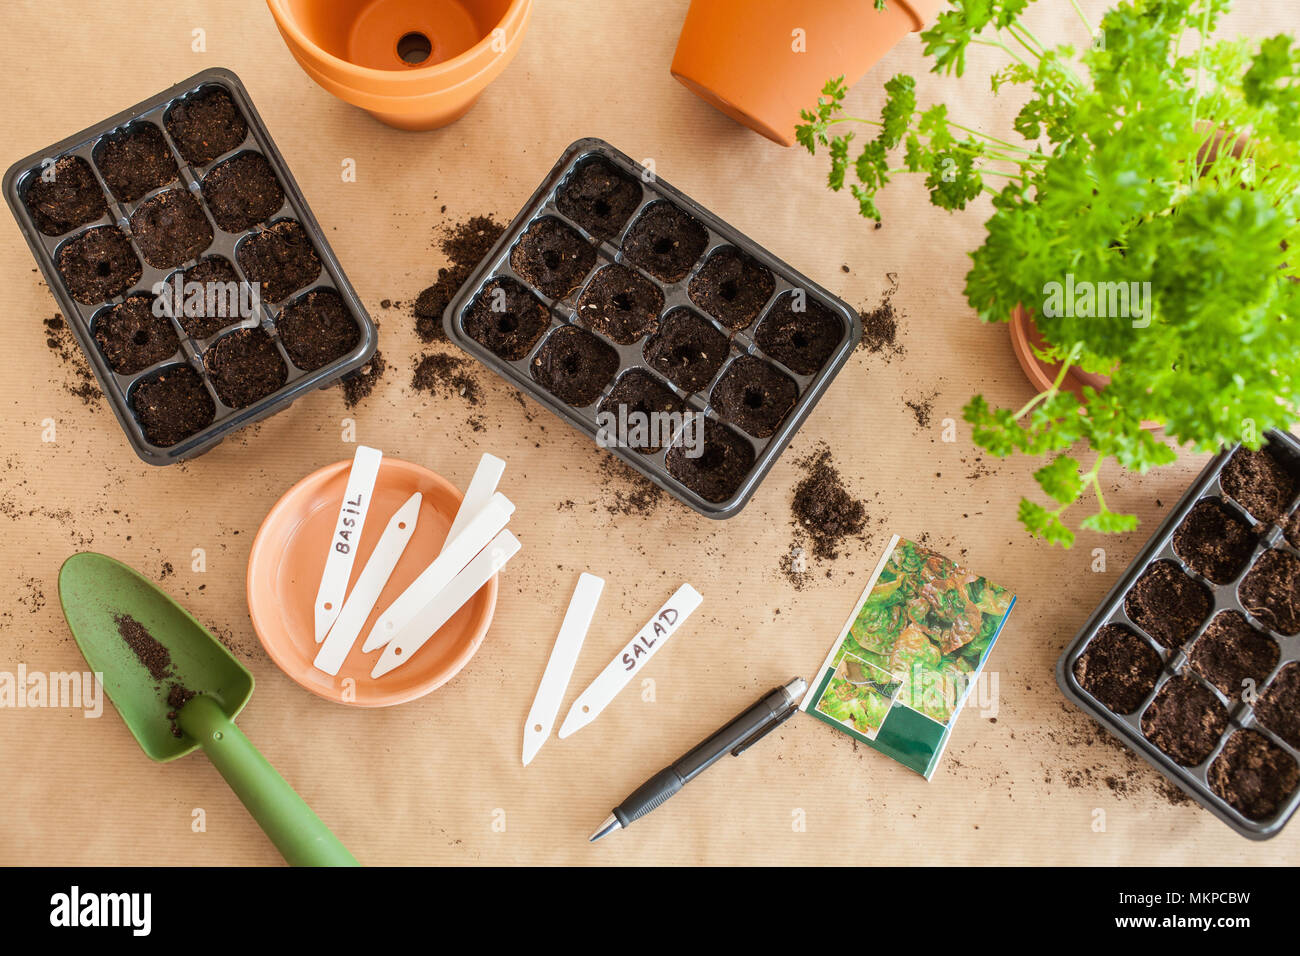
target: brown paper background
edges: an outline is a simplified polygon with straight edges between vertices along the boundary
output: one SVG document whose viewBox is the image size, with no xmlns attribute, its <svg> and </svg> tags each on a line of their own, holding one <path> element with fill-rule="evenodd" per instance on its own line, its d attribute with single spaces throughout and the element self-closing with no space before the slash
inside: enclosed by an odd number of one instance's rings
<svg viewBox="0 0 1300 956">
<path fill-rule="evenodd" d="M 0 355 L 0 486 L 7 526 L 6 572 L 0 587 L 0 669 L 68 670 L 84 666 L 58 608 L 56 570 L 71 551 L 101 549 L 158 578 L 201 619 L 228 638 L 259 683 L 239 725 L 363 863 L 806 863 L 892 860 L 933 863 L 1234 863 L 1295 861 L 1300 828 L 1255 846 L 1194 805 L 1171 806 L 1163 779 L 1063 701 L 1053 677 L 1057 655 L 1206 460 L 1197 454 L 1141 479 L 1106 472 L 1108 500 L 1141 516 L 1141 530 L 1119 538 L 1084 534 L 1068 553 L 1030 540 L 1013 519 L 1017 499 L 1031 486 L 1032 461 L 978 462 L 959 410 L 973 392 L 1017 406 L 1032 394 L 1001 328 L 980 325 L 960 294 L 969 251 L 980 243 L 987 204 L 955 216 L 929 206 L 919 184 L 900 181 L 883 197 L 884 229 L 859 220 L 851 199 L 824 189 L 825 159 L 777 147 L 732 123 L 686 92 L 667 72 L 686 2 L 539 0 L 522 53 L 465 119 L 438 133 L 397 133 L 320 90 L 295 66 L 262 2 L 82 3 L 29 0 L 7 4 L 0 53 L 8 162 L 106 117 L 207 66 L 228 66 L 243 78 L 357 290 L 378 321 L 390 369 L 376 393 L 350 413 L 337 389 L 315 393 L 191 463 L 156 469 L 134 459 L 105 400 L 85 406 L 65 389 L 71 373 L 47 347 L 41 321 L 56 309 L 15 226 L 0 226 L 0 269 L 7 329 Z M 896 274 L 905 356 L 855 355 L 742 515 L 714 524 L 666 498 L 648 517 L 614 517 L 606 511 L 616 488 L 590 442 L 486 372 L 482 408 L 412 392 L 409 367 L 418 347 L 408 306 L 442 266 L 435 229 L 482 211 L 510 219 L 568 142 L 585 135 L 606 138 L 852 304 L 873 307 Z M 523 552 L 505 575 L 495 624 L 481 652 L 458 678 L 431 696 L 398 708 L 364 712 L 319 700 L 285 679 L 264 654 L 247 618 L 242 578 L 250 542 L 265 511 L 298 476 L 353 452 L 339 435 L 343 418 L 356 417 L 359 440 L 436 469 L 463 487 L 483 450 L 504 456 Z M 997 722 L 967 712 L 932 783 L 802 715 L 740 759 L 727 759 L 648 819 L 594 847 L 585 838 L 619 798 L 774 685 L 818 666 L 891 534 L 919 536 L 1015 591 L 1020 601 L 988 664 L 1001 683 Z M 151 764 L 110 707 L 98 721 L 64 710 L 0 710 L 0 864 L 276 864 L 280 859 L 204 757 Z M 603 574 L 609 583 L 565 700 L 566 706 L 675 587 L 686 579 L 706 595 L 702 611 L 643 672 L 654 681 L 654 703 L 630 686 L 595 723 L 564 742 L 552 737 L 530 768 L 520 767 L 522 725 L 579 571 Z M 869 502 L 871 538 L 830 565 L 812 562 L 813 585 L 797 593 L 777 570 L 792 541 L 789 504 L 799 455 L 827 439 L 852 491 Z M 990 131 L 1007 130 L 1017 102 L 988 94 L 986 50 L 975 50 L 965 82 L 920 77 L 922 103 L 945 97 L 956 115 Z M 920 75 L 919 41 L 909 37 L 849 97 L 852 108 L 874 115 L 883 79 L 902 69 Z M 1243 4 L 1224 31 L 1258 34 L 1300 26 L 1291 0 Z M 1065 0 L 1043 0 L 1029 19 L 1043 39 L 1081 38 Z M 921 429 L 904 402 L 934 394 L 933 424 Z M 940 441 L 942 419 L 958 419 L 958 442 Z M 190 571 L 192 548 L 207 550 L 207 572 Z M 190 832 L 192 809 L 206 810 L 207 832 Z M 191 30 L 206 30 L 207 53 L 191 52 Z M 343 159 L 356 160 L 358 183 L 341 182 Z M 57 442 L 40 441 L 44 418 L 57 420 Z M 1106 550 L 1106 572 L 1090 571 L 1096 547 Z M 1096 809 L 1106 811 L 1106 833 L 1092 832 Z M 466 429 L 470 414 L 483 415 L 486 432 Z M 1106 4 L 1084 0 L 1094 18 Z"/>
</svg>

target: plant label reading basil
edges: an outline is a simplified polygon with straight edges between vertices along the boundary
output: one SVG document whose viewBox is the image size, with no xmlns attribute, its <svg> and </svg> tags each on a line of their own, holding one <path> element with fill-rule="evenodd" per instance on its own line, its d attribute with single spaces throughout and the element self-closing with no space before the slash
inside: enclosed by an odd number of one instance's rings
<svg viewBox="0 0 1300 956">
<path fill-rule="evenodd" d="M 321 643 L 341 611 L 351 571 L 382 457 L 381 451 L 365 446 L 358 446 L 338 514 L 314 608 L 315 642 Z"/>
</svg>

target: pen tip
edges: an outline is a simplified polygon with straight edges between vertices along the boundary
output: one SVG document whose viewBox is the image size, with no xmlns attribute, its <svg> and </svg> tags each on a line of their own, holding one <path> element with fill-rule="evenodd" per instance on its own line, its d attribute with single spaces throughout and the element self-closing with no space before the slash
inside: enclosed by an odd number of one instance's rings
<svg viewBox="0 0 1300 956">
<path fill-rule="evenodd" d="M 611 813 L 601 825 L 589 838 L 589 842 L 593 843 L 596 842 L 615 830 L 622 828 L 622 825 L 614 814 Z"/>
</svg>

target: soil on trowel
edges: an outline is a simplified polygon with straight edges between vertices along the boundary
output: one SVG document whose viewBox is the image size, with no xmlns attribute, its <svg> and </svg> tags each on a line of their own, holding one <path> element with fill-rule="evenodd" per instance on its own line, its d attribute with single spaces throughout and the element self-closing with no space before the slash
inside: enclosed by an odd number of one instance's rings
<svg viewBox="0 0 1300 956">
<path fill-rule="evenodd" d="M 64 156 L 57 160 L 51 169 L 43 168 L 26 191 L 25 203 L 37 229 L 48 237 L 61 235 L 76 227 L 95 221 L 107 213 L 107 204 L 101 189 L 88 163 L 80 157 Z"/>
<path fill-rule="evenodd" d="M 720 416 L 756 438 L 767 438 L 774 434 L 798 398 L 798 387 L 795 381 L 768 363 L 749 355 L 742 355 L 730 364 L 712 390 L 711 401 Z"/>
<path fill-rule="evenodd" d="M 1257 520 L 1265 523 L 1278 522 L 1296 495 L 1296 480 L 1285 464 L 1269 446 L 1256 451 L 1242 447 L 1236 451 L 1219 476 L 1222 489 L 1239 503 Z"/>
<path fill-rule="evenodd" d="M 669 202 L 661 200 L 647 206 L 629 229 L 623 240 L 623 254 L 627 261 L 638 266 L 664 282 L 677 282 L 685 278 L 708 244 L 708 233 L 703 224 Z"/>
<path fill-rule="evenodd" d="M 204 354 L 204 364 L 213 386 L 223 403 L 233 408 L 244 408 L 277 391 L 287 381 L 287 368 L 272 338 L 262 328 L 240 328 L 218 339 Z"/>
<path fill-rule="evenodd" d="M 1255 716 L 1262 725 L 1276 734 L 1294 748 L 1300 749 L 1300 663 L 1292 663 L 1284 667 L 1273 680 L 1255 705 Z"/>
<path fill-rule="evenodd" d="M 1162 667 L 1160 656 L 1145 640 L 1121 625 L 1107 624 L 1099 630 L 1076 661 L 1074 667 L 1074 674 L 1081 687 L 1115 713 L 1128 714 L 1133 713 L 1154 688 Z"/>
<path fill-rule="evenodd" d="M 176 180 L 179 171 L 160 129 L 152 123 L 139 122 L 120 132 L 111 133 L 100 140 L 93 153 L 95 163 L 114 197 L 123 202 L 134 202 L 150 191 Z"/>
<path fill-rule="evenodd" d="M 695 304 L 733 331 L 745 328 L 755 320 L 775 290 L 775 278 L 771 272 L 751 257 L 733 247 L 724 247 L 712 253 L 689 283 L 689 296 Z"/>
<path fill-rule="evenodd" d="M 486 282 L 465 313 L 463 320 L 465 331 L 473 338 L 496 355 L 509 361 L 524 359 L 549 327 L 550 314 L 545 304 L 523 285 L 512 279 L 503 277 Z"/>
<path fill-rule="evenodd" d="M 1192 668 L 1230 699 L 1239 701 L 1249 686 L 1258 690 L 1280 660 L 1280 649 L 1274 640 L 1251 627 L 1244 617 L 1236 611 L 1228 610 L 1217 615 L 1193 646 L 1190 657 Z"/>
<path fill-rule="evenodd" d="M 1236 577 L 1254 550 L 1256 536 L 1247 522 L 1220 500 L 1209 498 L 1197 503 L 1175 532 L 1173 539 L 1174 550 L 1190 568 L 1216 584 L 1226 584 Z"/>
<path fill-rule="evenodd" d="M 713 380 L 729 353 L 729 339 L 712 324 L 687 307 L 676 307 L 665 315 L 657 332 L 644 345 L 644 355 L 648 364 L 684 390 L 693 392 L 703 389 Z"/>
<path fill-rule="evenodd" d="M 640 202 L 643 191 L 636 179 L 603 157 L 593 156 L 579 162 L 557 192 L 556 203 L 560 212 L 598 238 L 611 240 L 616 238 Z"/>
<path fill-rule="evenodd" d="M 213 237 L 212 229 L 197 199 L 188 190 L 172 189 L 150 198 L 138 206 L 130 221 L 131 231 L 146 262 L 156 268 L 171 268 L 194 258 L 211 244 Z"/>
<path fill-rule="evenodd" d="M 1296 789 L 1300 779 L 1300 769 L 1288 754 L 1258 731 L 1243 728 L 1230 737 L 1223 750 L 1210 766 L 1208 775 L 1211 788 L 1229 804 L 1253 820 L 1265 820 L 1275 815 Z"/>
<path fill-rule="evenodd" d="M 1158 561 L 1151 566 L 1134 585 L 1125 598 L 1125 610 L 1130 620 L 1165 648 L 1175 650 L 1181 647 L 1210 613 L 1212 602 L 1209 590 L 1187 575 L 1171 561 Z"/>
<path fill-rule="evenodd" d="M 164 120 L 168 132 L 186 161 L 194 165 L 203 165 L 240 145 L 248 134 L 247 122 L 225 89 L 213 86 L 187 97 L 168 110 Z"/>
<path fill-rule="evenodd" d="M 577 289 L 596 261 L 595 250 L 589 242 L 570 226 L 553 217 L 543 217 L 529 226 L 512 249 L 510 257 L 511 266 L 529 284 L 554 299 L 562 299 Z"/>
<path fill-rule="evenodd" d="M 376 350 L 368 363 L 356 372 L 341 380 L 340 385 L 343 391 L 345 408 L 354 408 L 371 394 L 378 384 L 387 368 L 387 363 L 380 351 Z"/>
<path fill-rule="evenodd" d="M 361 331 L 339 293 L 332 289 L 315 289 L 285 307 L 276 322 L 281 340 L 291 360 L 297 367 L 306 371 L 313 371 L 345 356 L 357 346 L 361 339 Z"/>
<path fill-rule="evenodd" d="M 1271 550 L 1264 552 L 1239 585 L 1238 592 L 1242 605 L 1266 626 L 1282 634 L 1293 635 L 1300 631 L 1300 560 L 1282 550 Z"/>
<path fill-rule="evenodd" d="M 171 723 L 171 733 L 177 739 L 184 735 L 178 723 L 179 712 L 189 700 L 196 696 L 196 692 L 191 690 L 179 683 L 171 683 L 166 700 L 169 709 L 166 716 Z"/>
<path fill-rule="evenodd" d="M 280 209 L 284 202 L 284 192 L 269 162 L 260 153 L 244 152 L 219 164 L 208 173 L 203 182 L 202 191 L 216 224 L 226 232 L 235 233 L 243 231 L 260 222 L 264 222 Z"/>
<path fill-rule="evenodd" d="M 305 230 L 296 220 L 283 219 L 275 222 L 269 228 L 255 233 L 240 242 L 236 255 L 239 265 L 249 281 L 261 283 L 261 298 L 268 302 L 279 302 L 316 279 L 321 270 L 321 263 Z"/>
<path fill-rule="evenodd" d="M 474 269 L 490 250 L 503 233 L 505 226 L 493 220 L 490 215 L 477 215 L 447 228 L 439 243 L 440 250 L 448 261 L 448 266 L 439 269 L 434 284 L 422 291 L 417 298 L 414 307 L 417 334 L 422 342 L 429 343 L 446 339 L 442 322 L 444 310 Z"/>
<path fill-rule="evenodd" d="M 162 447 L 172 446 L 208 426 L 215 418 L 215 405 L 198 374 L 188 364 L 166 368 L 163 372 L 140 383 L 132 393 L 131 403 L 144 435 L 152 444 Z"/>
<path fill-rule="evenodd" d="M 47 346 L 69 371 L 71 378 L 63 385 L 68 393 L 80 399 L 85 406 L 96 403 L 102 394 L 91 369 L 71 330 L 61 314 L 56 314 L 42 321 L 42 328 Z"/>
<path fill-rule="evenodd" d="M 792 293 L 781 297 L 755 331 L 755 339 L 759 347 L 769 356 L 800 375 L 813 375 L 820 371 L 839 346 L 845 334 L 842 322 L 837 316 L 818 303 L 797 297 Z M 802 312 L 796 309 L 802 303 Z"/>
<path fill-rule="evenodd" d="M 1141 720 L 1142 733 L 1154 744 L 1182 766 L 1196 766 L 1208 758 L 1228 724 L 1228 712 L 1212 691 L 1190 676 L 1175 676 L 1166 682 L 1143 714 Z"/>
<path fill-rule="evenodd" d="M 179 348 L 179 338 L 167 317 L 156 315 L 154 311 L 155 297 L 151 295 L 131 295 L 116 305 L 102 311 L 95 317 L 93 324 L 94 338 L 111 368 L 120 374 L 129 375 L 137 373 L 174 355 Z"/>
<path fill-rule="evenodd" d="M 862 537 L 866 529 L 867 517 L 865 504 L 851 495 L 845 486 L 841 474 L 835 465 L 829 447 L 821 442 L 813 451 L 794 463 L 805 475 L 796 485 L 792 497 L 791 510 L 797 532 L 807 536 L 812 555 L 819 560 L 833 560 L 839 557 L 841 547 L 851 539 Z M 794 566 L 787 570 L 792 575 L 800 574 Z M 802 547 L 797 538 L 794 548 Z"/>
<path fill-rule="evenodd" d="M 680 442 L 669 450 L 665 458 L 667 470 L 676 478 L 707 501 L 718 503 L 727 500 L 738 490 L 754 464 L 755 454 L 753 447 L 747 439 L 711 419 L 704 419 L 701 442 L 699 435 L 693 436 L 693 441 Z"/>
<path fill-rule="evenodd" d="M 172 677 L 172 662 L 169 650 L 152 636 L 148 630 L 130 615 L 116 615 L 114 619 L 119 635 L 138 660 L 146 669 L 154 680 L 162 681 Z"/>
<path fill-rule="evenodd" d="M 142 265 L 125 234 L 117 226 L 101 226 L 87 230 L 61 246 L 56 256 L 56 266 L 73 298 L 82 303 L 93 304 L 105 301 L 124 292 L 142 276 Z"/>
<path fill-rule="evenodd" d="M 600 269 L 584 289 L 577 303 L 578 318 L 591 329 L 620 344 L 633 344 L 658 328 L 658 316 L 664 305 L 664 296 L 661 290 L 634 270 L 618 263 L 612 263 Z"/>
</svg>

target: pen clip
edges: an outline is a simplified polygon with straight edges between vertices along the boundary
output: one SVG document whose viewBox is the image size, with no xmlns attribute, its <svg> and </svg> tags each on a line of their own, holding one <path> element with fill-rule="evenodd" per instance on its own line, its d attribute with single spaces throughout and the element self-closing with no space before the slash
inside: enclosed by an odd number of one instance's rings
<svg viewBox="0 0 1300 956">
<path fill-rule="evenodd" d="M 729 752 L 733 756 L 739 756 L 757 742 L 780 726 L 798 710 L 797 706 L 790 706 L 784 714 L 737 745 Z"/>
</svg>

